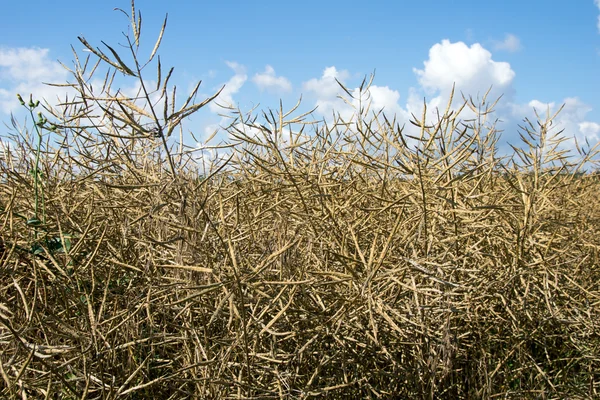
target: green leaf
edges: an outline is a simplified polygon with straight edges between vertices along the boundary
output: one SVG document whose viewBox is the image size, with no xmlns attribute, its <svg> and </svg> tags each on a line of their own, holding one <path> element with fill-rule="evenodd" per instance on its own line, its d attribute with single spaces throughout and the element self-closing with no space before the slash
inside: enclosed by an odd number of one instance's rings
<svg viewBox="0 0 600 400">
<path fill-rule="evenodd" d="M 63 247 L 63 240 L 59 236 L 51 238 L 52 239 L 47 240 L 47 248 L 50 253 L 68 253 L 70 250 L 72 245 L 70 235 L 63 235 L 64 243 Z"/>
<path fill-rule="evenodd" d="M 35 218 L 28 219 L 26 223 L 28 225 L 33 226 L 37 226 L 42 224 L 42 221 L 34 217 Z"/>
<path fill-rule="evenodd" d="M 38 243 L 37 242 L 33 244 L 31 248 L 30 253 L 36 255 L 44 254 L 44 250 L 42 246 Z"/>
</svg>

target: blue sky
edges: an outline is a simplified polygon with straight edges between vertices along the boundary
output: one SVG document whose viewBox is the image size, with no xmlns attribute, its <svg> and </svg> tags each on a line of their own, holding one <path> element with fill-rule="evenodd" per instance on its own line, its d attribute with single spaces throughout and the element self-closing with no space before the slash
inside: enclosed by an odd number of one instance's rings
<svg viewBox="0 0 600 400">
<path fill-rule="evenodd" d="M 430 106 L 444 108 L 452 84 L 456 83 L 458 90 L 475 96 L 493 86 L 492 95 L 504 94 L 497 111 L 504 140 L 516 142 L 518 125 L 524 117 L 534 118 L 533 107 L 544 112 L 549 104 L 554 111 L 565 102 L 566 107 L 557 121 L 567 136 L 597 142 L 600 136 L 600 0 L 582 0 L 567 2 L 492 0 L 481 2 L 458 0 L 452 2 L 424 0 L 418 2 L 380 1 L 353 3 L 345 1 L 222 1 L 198 2 L 175 0 L 165 2 L 137 0 L 136 5 L 143 15 L 142 40 L 152 48 L 165 13 L 170 14 L 160 53 L 163 65 L 175 66 L 174 80 L 181 94 L 198 80 L 202 80 L 201 94 L 210 94 L 225 83 L 226 88 L 219 100 L 247 110 L 258 103 L 261 109 L 278 106 L 279 99 L 290 109 L 302 93 L 305 110 L 319 105 L 316 115 L 328 118 L 332 109 L 344 111 L 344 104 L 335 98 L 341 92 L 333 78 L 339 79 L 352 89 L 359 85 L 363 77 L 375 71 L 375 79 L 371 94 L 375 105 L 397 115 L 400 121 L 407 122 L 411 112 L 420 116 L 424 96 Z M 32 0 L 5 2 L 0 25 L 0 120 L 8 123 L 11 112 L 21 116 L 15 94 L 42 96 L 52 102 L 58 93 L 56 88 L 44 87 L 41 82 L 63 82 L 70 77 L 55 60 L 72 65 L 71 45 L 83 55 L 77 36 L 84 36 L 91 44 L 100 45 L 100 39 L 112 45 L 123 42 L 122 32 L 127 30 L 129 20 L 113 7 L 130 11 L 130 2 L 125 0 L 93 2 L 65 0 L 52 3 Z M 222 122 L 214 105 L 185 123 L 185 128 L 203 139 Z M 150 70 L 147 79 L 156 79 Z M 134 82 L 123 81 L 124 88 Z"/>
</svg>

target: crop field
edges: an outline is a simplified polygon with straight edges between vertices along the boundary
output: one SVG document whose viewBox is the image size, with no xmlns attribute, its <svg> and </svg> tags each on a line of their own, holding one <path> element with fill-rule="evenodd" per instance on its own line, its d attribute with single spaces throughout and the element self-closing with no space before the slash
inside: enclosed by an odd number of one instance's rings
<svg viewBox="0 0 600 400">
<path fill-rule="evenodd" d="M 177 140 L 182 122 L 217 96 L 195 103 L 197 86 L 185 104 L 176 107 L 167 69 L 156 61 L 159 41 L 149 56 L 138 53 L 140 21 L 132 11 L 133 34 L 123 55 L 110 48 L 101 50 L 80 37 L 90 54 L 78 57 L 69 86 L 78 95 L 54 107 L 24 93 L 19 98 L 32 117 L 27 126 L 13 121 L 12 135 L 3 134 L 0 161 L 0 398 L 95 399 L 262 399 L 351 398 L 552 399 L 600 398 L 600 176 L 597 172 L 598 149 L 586 145 L 568 151 L 567 139 L 552 126 L 553 115 L 523 123 L 521 137 L 510 155 L 498 154 L 499 135 L 491 119 L 494 101 L 465 99 L 461 104 L 478 118 L 461 121 L 461 111 L 440 110 L 438 120 L 425 121 L 425 111 L 411 121 L 421 134 L 409 136 L 393 118 L 360 102 L 351 121 L 336 115 L 334 123 L 311 121 L 311 114 L 277 109 L 250 115 L 231 109 L 230 142 L 219 149 L 223 157 L 211 163 L 198 161 L 198 149 L 188 148 Z M 114 73 L 140 82 L 139 96 L 130 99 L 111 86 Z M 90 86 L 100 65 L 108 68 L 102 88 Z M 157 87 L 143 85 L 151 75 Z M 364 80 L 361 90 L 367 94 L 370 82 Z"/>
</svg>

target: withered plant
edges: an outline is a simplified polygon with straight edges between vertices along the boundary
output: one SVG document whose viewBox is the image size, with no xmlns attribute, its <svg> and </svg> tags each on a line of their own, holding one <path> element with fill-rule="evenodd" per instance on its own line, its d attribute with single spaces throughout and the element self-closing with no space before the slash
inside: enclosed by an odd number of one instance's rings
<svg viewBox="0 0 600 400">
<path fill-rule="evenodd" d="M 177 399 L 432 398 L 598 398 L 600 387 L 600 300 L 598 176 L 585 171 L 598 163 L 598 150 L 588 144 L 569 152 L 565 137 L 551 126 L 557 115 L 524 126 L 512 155 L 501 157 L 497 149 L 500 136 L 492 117 L 496 102 L 465 97 L 456 105 L 453 92 L 445 111 L 434 122 L 426 121 L 427 109 L 412 119 L 410 130 L 384 111 L 372 109 L 369 96 L 372 79 L 363 81 L 358 95 L 340 84 L 355 113 L 350 117 L 336 113 L 330 122 L 319 122 L 296 106 L 258 113 L 224 108 L 231 120 L 224 130 L 230 141 L 202 147 L 220 151 L 221 158 L 209 163 L 184 142 L 182 122 L 220 94 L 195 103 L 200 83 L 179 107 L 176 88 L 169 84 L 174 69 L 164 70 L 158 52 L 167 19 L 146 59 L 141 56 L 141 16 L 132 3 L 124 53 L 106 44 L 99 48 L 79 37 L 88 52 L 84 59 L 74 50 L 72 81 L 61 84 L 71 93 L 59 104 L 22 103 L 31 112 L 44 108 L 31 130 L 13 120 L 13 133 L 4 137 L 0 162 L 0 398 L 88 399 L 145 398 Z M 136 82 L 135 96 L 114 88 L 115 81 Z M 461 122 L 460 113 L 467 107 L 476 117 Z M 154 82 L 148 80 L 149 68 L 158 72 Z"/>
</svg>

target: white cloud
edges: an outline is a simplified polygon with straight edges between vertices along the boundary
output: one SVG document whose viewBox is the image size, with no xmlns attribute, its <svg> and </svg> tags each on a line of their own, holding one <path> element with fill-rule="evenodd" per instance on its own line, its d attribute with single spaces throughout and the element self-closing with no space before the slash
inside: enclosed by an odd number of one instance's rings
<svg viewBox="0 0 600 400">
<path fill-rule="evenodd" d="M 370 101 L 370 112 L 378 112 L 382 109 L 389 120 L 396 118 L 396 122 L 405 126 L 405 133 L 417 134 L 418 128 L 409 123 L 413 113 L 417 118 L 421 118 L 423 109 L 423 98 L 418 89 L 411 88 L 405 107 L 400 105 L 400 92 L 387 86 L 371 85 L 366 93 L 363 93 L 361 98 L 359 87 L 353 88 L 346 84 L 345 80 L 350 77 L 350 73 L 344 70 L 339 72 L 336 67 L 332 66 L 325 69 L 321 77 L 312 79 L 304 83 L 304 90 L 316 96 L 315 105 L 319 107 L 316 111 L 328 119 L 332 117 L 332 111 L 339 113 L 342 118 L 347 121 L 356 114 L 360 99 L 364 106 L 366 101 Z M 444 86 L 445 82 L 435 83 L 434 79 L 429 80 L 438 90 L 443 89 L 444 94 L 429 99 L 427 106 L 428 111 L 426 118 L 427 122 L 437 121 L 436 107 L 444 111 L 448 100 L 449 90 Z M 355 99 L 351 100 L 335 80 L 336 78 L 346 86 Z M 349 105 L 337 97 L 342 96 L 351 101 Z M 481 75 L 480 70 L 475 70 L 471 76 L 477 77 Z M 463 79 L 464 87 L 471 83 L 469 79 Z M 455 104 L 461 102 L 455 100 Z M 457 98 L 460 100 L 460 93 Z"/>
<path fill-rule="evenodd" d="M 225 131 L 221 128 L 228 126 L 232 120 L 224 114 L 232 114 L 222 107 L 235 107 L 236 103 L 234 101 L 233 96 L 238 93 L 248 79 L 245 66 L 236 62 L 226 61 L 227 66 L 235 73 L 224 85 L 224 87 L 219 96 L 208 104 L 209 110 L 215 114 L 222 114 L 218 122 L 213 122 L 205 123 L 201 129 L 203 134 L 200 140 L 202 141 L 212 136 L 217 131 Z M 197 158 L 201 161 L 204 167 L 215 164 L 210 160 L 211 157 L 220 160 L 223 156 L 223 151 L 214 153 L 216 152 L 209 151 L 206 143 L 199 142 L 196 144 L 204 149 Z M 199 159 L 203 157 L 203 161 Z M 217 132 L 219 138 L 220 136 Z"/>
<path fill-rule="evenodd" d="M 284 77 L 280 76 L 276 76 L 273 66 L 267 65 L 264 73 L 260 74 L 256 74 L 253 78 L 254 83 L 262 90 L 269 90 L 277 92 L 278 91 L 289 92 L 292 90 L 292 86 L 289 80 Z"/>
<path fill-rule="evenodd" d="M 208 138 L 208 137 L 212 136 L 214 132 L 220 130 L 220 124 L 215 124 L 209 124 L 205 126 L 204 125 L 203 131 L 204 133 L 204 137 Z"/>
<path fill-rule="evenodd" d="M 410 89 L 406 107 L 407 115 L 414 114 L 416 118 L 421 119 L 423 110 L 423 98 L 427 99 L 426 122 L 437 122 L 438 118 L 436 107 L 441 115 L 445 110 L 454 84 L 456 89 L 450 110 L 457 110 L 463 103 L 463 94 L 467 99 L 472 98 L 476 106 L 480 105 L 485 94 L 489 90 L 483 110 L 502 96 L 495 108 L 494 120 L 488 120 L 489 125 L 493 123 L 496 117 L 506 122 L 506 114 L 510 112 L 510 102 L 514 94 L 513 82 L 515 74 L 508 62 L 500 62 L 493 60 L 491 52 L 478 43 L 468 46 L 463 42 L 452 43 L 448 40 L 443 40 L 430 48 L 428 59 L 424 61 L 424 69 L 413 68 L 420 87 Z M 472 118 L 477 114 L 465 106 L 459 117 L 462 122 Z M 415 128 L 411 124 L 407 124 L 407 129 L 413 133 Z"/>
<path fill-rule="evenodd" d="M 398 91 L 390 89 L 388 86 L 379 86 L 373 85 L 369 88 L 369 92 L 372 100 L 371 106 L 374 110 L 378 110 L 382 108 L 389 109 L 393 109 L 398 107 L 398 101 L 400 98 L 400 94 Z M 358 95 L 359 91 L 359 87 L 355 89 L 355 94 Z"/>
<path fill-rule="evenodd" d="M 0 111 L 9 114 L 15 111 L 21 107 L 16 97 L 18 92 L 27 102 L 31 93 L 34 99 L 45 99 L 51 104 L 57 103 L 57 96 L 64 98 L 65 94 L 69 92 L 68 88 L 44 85 L 44 83 L 65 83 L 69 72 L 63 68 L 60 64 L 49 57 L 49 49 L 33 48 L 0 48 Z"/>
<path fill-rule="evenodd" d="M 322 77 L 318 79 L 314 78 L 304 83 L 302 88 L 306 91 L 312 92 L 317 95 L 318 98 L 334 98 L 339 93 L 341 89 L 339 85 L 336 81 L 336 79 L 342 83 L 349 78 L 350 74 L 347 70 L 338 71 L 335 66 L 325 68 L 323 72 Z"/>
<path fill-rule="evenodd" d="M 405 104 L 400 104 L 401 95 L 398 91 L 386 86 L 372 85 L 362 98 L 371 100 L 371 111 L 375 112 L 383 108 L 388 118 L 397 117 L 397 122 L 405 127 L 404 133 L 418 135 L 419 128 L 408 123 L 413 114 L 418 119 L 422 117 L 424 97 L 427 105 L 426 122 L 437 123 L 438 113 L 442 114 L 446 108 L 452 86 L 456 83 L 456 90 L 451 109 L 456 110 L 462 103 L 461 91 L 466 97 L 472 96 L 476 106 L 483 100 L 483 96 L 492 86 L 483 109 L 504 95 L 495 108 L 496 112 L 487 120 L 486 127 L 490 127 L 498 119 L 497 129 L 503 130 L 502 139 L 516 145 L 520 145 L 517 126 L 527 117 L 531 122 L 537 120 L 532 108 L 536 108 L 541 118 L 549 105 L 552 113 L 560 106 L 553 102 L 546 104 L 536 99 L 524 104 L 518 104 L 511 101 L 514 94 L 513 82 L 515 74 L 509 63 L 494 60 L 490 51 L 478 44 L 468 46 L 462 42 L 452 43 L 446 39 L 432 47 L 422 70 L 414 69 L 420 86 L 410 89 Z M 320 78 L 314 78 L 304 83 L 303 89 L 316 97 L 317 111 L 327 119 L 332 116 L 333 109 L 345 119 L 352 117 L 356 111 L 351 105 L 358 106 L 359 88 L 353 88 L 344 81 L 350 77 L 349 71 L 339 71 L 336 67 L 332 66 L 325 69 Z M 587 138 L 592 145 L 600 138 L 600 124 L 585 119 L 591 108 L 576 98 L 567 98 L 563 100 L 566 105 L 554 122 L 553 126 L 556 131 L 564 129 L 563 135 L 569 138 L 576 138 L 579 143 L 584 143 Z M 338 85 L 336 78 L 347 86 L 355 99 L 349 104 L 344 103 L 337 96 L 348 97 Z M 465 107 L 458 118 L 463 122 L 474 117 L 476 113 Z M 574 148 L 574 140 L 565 143 L 565 147 Z"/>
<path fill-rule="evenodd" d="M 343 89 L 339 85 L 336 79 L 340 82 L 345 85 L 345 81 L 350 77 L 350 73 L 346 70 L 338 71 L 335 65 L 324 69 L 322 76 L 319 78 L 314 78 L 303 83 L 303 90 L 310 93 L 316 97 L 315 107 L 317 106 L 317 112 L 327 117 L 331 116 L 333 111 L 339 112 L 343 118 L 348 118 L 352 113 L 352 109 L 340 99 L 337 97 L 343 93 Z"/>
<path fill-rule="evenodd" d="M 453 83 L 457 86 L 451 109 L 456 110 L 462 103 L 461 91 L 468 99 L 471 95 L 476 106 L 483 100 L 483 96 L 492 86 L 482 110 L 503 95 L 495 108 L 496 112 L 488 118 L 485 129 L 489 128 L 498 118 L 496 128 L 502 130 L 502 142 L 506 141 L 515 145 L 521 145 L 518 134 L 518 125 L 523 125 L 522 119 L 526 118 L 535 123 L 536 119 L 533 109 L 537 110 L 542 120 L 549 105 L 552 114 L 565 102 L 565 107 L 554 121 L 552 133 L 564 129 L 563 135 L 568 138 L 576 138 L 580 144 L 588 140 L 592 145 L 598 142 L 600 135 L 600 124 L 586 119 L 586 115 L 591 111 L 590 107 L 574 97 L 565 98 L 562 103 L 554 102 L 544 103 L 536 99 L 524 104 L 513 103 L 514 92 L 513 83 L 515 74 L 509 63 L 494 60 L 490 51 L 478 44 L 468 46 L 462 42 L 452 43 L 446 39 L 431 47 L 428 59 L 424 61 L 424 69 L 414 69 L 419 85 L 410 89 L 405 104 L 400 104 L 401 96 L 399 92 L 387 86 L 372 85 L 367 93 L 363 93 L 362 100 L 370 99 L 371 103 L 371 111 L 379 111 L 382 107 L 389 118 L 397 117 L 397 122 L 405 127 L 404 133 L 418 135 L 419 128 L 408 123 L 414 113 L 415 118 L 421 119 L 425 97 L 427 107 L 426 122 L 437 123 L 438 113 L 442 114 L 446 108 Z M 348 71 L 340 71 L 333 65 L 324 70 L 321 77 L 311 79 L 303 84 L 303 89 L 316 97 L 317 111 L 327 119 L 331 118 L 333 109 L 347 120 L 356 113 L 353 106 L 358 106 L 359 88 L 354 88 L 345 82 L 351 76 Z M 346 86 L 355 99 L 349 104 L 344 103 L 338 96 L 348 97 L 335 80 L 336 78 Z M 465 107 L 458 118 L 463 122 L 474 117 L 476 113 Z M 575 141 L 571 139 L 562 147 L 574 149 Z"/>
<path fill-rule="evenodd" d="M 198 143 L 193 155 L 193 159 L 196 164 L 199 173 L 206 176 L 218 169 L 230 157 L 230 152 L 226 149 L 219 148 L 218 146 L 207 146 L 206 144 Z"/>
<path fill-rule="evenodd" d="M 494 48 L 497 50 L 503 50 L 511 52 L 516 52 L 522 48 L 520 41 L 518 37 L 512 34 L 506 34 L 504 41 L 494 41 Z"/>
<path fill-rule="evenodd" d="M 534 108 L 539 112 L 545 112 L 549 107 L 551 110 L 555 108 L 555 103 L 553 102 L 547 103 L 534 99 L 529 102 L 528 105 L 529 108 Z"/>
<path fill-rule="evenodd" d="M 587 141 L 593 146 L 600 140 L 600 124 L 586 119 L 586 115 L 593 109 L 576 97 L 567 97 L 561 103 L 553 102 L 545 103 L 538 100 L 532 100 L 526 105 L 512 105 L 512 118 L 515 123 L 515 127 L 517 122 L 522 126 L 531 129 L 526 123 L 521 122 L 526 118 L 533 123 L 535 128 L 539 133 L 539 126 L 535 123 L 538 119 L 535 114 L 536 110 L 539 117 L 539 122 L 543 123 L 548 116 L 553 117 L 560 107 L 564 104 L 564 108 L 554 119 L 551 126 L 550 135 L 556 134 L 562 130 L 561 136 L 567 139 L 561 147 L 565 149 L 575 150 L 575 138 L 581 146 Z M 516 139 L 511 143 L 517 146 L 516 135 L 511 135 Z"/>
<path fill-rule="evenodd" d="M 224 132 L 224 127 L 228 126 L 231 122 L 230 118 L 222 117 L 219 123 L 211 123 L 204 126 L 203 130 L 204 138 L 208 138 L 212 136 L 216 131 Z M 259 129 L 238 123 L 229 128 L 234 131 L 237 129 L 241 131 L 245 134 L 251 137 L 255 136 L 260 133 Z M 232 136 L 228 134 L 228 139 L 232 139 Z M 207 141 L 204 145 L 207 145 Z"/>
<path fill-rule="evenodd" d="M 491 86 L 492 88 L 486 99 L 488 103 L 495 101 L 500 95 L 504 95 L 496 109 L 506 108 L 514 92 L 512 85 L 515 74 L 508 63 L 494 61 L 490 52 L 477 43 L 469 46 L 462 42 L 452 43 L 446 39 L 430 48 L 428 59 L 424 61 L 423 70 L 414 69 L 420 87 L 410 88 L 405 106 L 400 105 L 400 92 L 387 86 L 372 85 L 369 89 L 369 93 L 363 95 L 363 100 L 369 98 L 371 102 L 371 111 L 379 111 L 382 107 L 386 115 L 391 119 L 395 115 L 400 125 L 405 125 L 406 133 L 415 134 L 419 129 L 408 123 L 413 114 L 420 120 L 423 110 L 423 99 L 426 98 L 427 111 L 426 118 L 427 123 L 437 122 L 437 108 L 442 114 L 447 105 L 452 87 L 456 83 L 456 90 L 451 109 L 456 110 L 462 103 L 461 91 L 467 98 L 472 95 L 476 105 Z M 341 95 L 347 97 L 334 78 L 343 83 L 351 76 L 347 70 L 339 71 L 336 67 L 332 66 L 325 69 L 321 77 L 311 79 L 303 84 L 304 90 L 315 95 L 319 113 L 327 118 L 331 116 L 333 110 L 340 113 L 343 118 L 350 118 L 356 111 L 337 97 Z M 463 120 L 474 117 L 474 113 L 467 108 L 463 110 L 460 118 Z M 358 99 L 359 89 L 348 87 L 354 97 Z M 359 101 L 355 99 L 352 103 L 355 107 Z"/>
<path fill-rule="evenodd" d="M 418 134 L 419 128 L 408 123 L 412 113 L 420 120 L 423 110 L 423 97 L 427 98 L 427 109 L 426 122 L 431 123 L 437 122 L 436 107 L 443 114 L 447 104 L 452 86 L 456 84 L 455 99 L 450 109 L 456 110 L 462 103 L 461 91 L 466 97 L 472 96 L 476 106 L 488 89 L 493 87 L 486 100 L 487 105 L 504 95 L 496 106 L 496 112 L 488 120 L 488 126 L 500 119 L 496 129 L 505 130 L 502 134 L 502 142 L 506 141 L 519 146 L 517 125 L 526 117 L 533 122 L 535 118 L 533 107 L 542 115 L 549 105 L 554 113 L 562 103 L 555 102 L 547 103 L 535 100 L 522 104 L 513 103 L 515 73 L 509 63 L 494 60 L 491 52 L 478 43 L 469 46 L 462 42 L 451 43 L 448 39 L 432 46 L 422 69 L 413 69 L 419 85 L 410 89 L 404 103 L 400 103 L 401 93 L 389 86 L 372 85 L 367 93 L 363 93 L 362 100 L 370 99 L 372 112 L 383 109 L 388 118 L 397 117 L 397 122 L 405 127 L 405 133 Z M 312 97 L 318 107 L 317 112 L 329 120 L 334 110 L 347 121 L 357 112 L 353 106 L 358 106 L 359 89 L 347 82 L 351 76 L 350 72 L 328 65 L 319 77 L 305 81 L 302 86 L 304 92 Z M 564 136 L 576 137 L 580 144 L 587 138 L 593 145 L 600 138 L 600 124 L 585 118 L 591 108 L 576 98 L 564 98 L 566 105 L 553 124 L 556 130 L 564 129 Z M 232 105 L 234 95 L 239 92 L 247 79 L 246 68 L 236 63 L 226 63 L 236 74 L 227 82 L 226 87 L 217 100 L 219 104 Z M 289 82 L 276 74 L 272 66 L 267 66 L 264 73 L 257 74 L 252 78 L 259 88 L 287 90 Z M 516 37 L 509 35 L 502 45 L 504 49 L 515 49 L 519 41 Z M 458 118 L 463 121 L 474 116 L 473 112 L 466 107 Z M 214 124 L 206 127 L 206 137 L 224 123 L 223 119 L 220 124 Z M 336 79 L 346 86 L 355 99 L 351 100 L 338 84 Z M 210 109 L 214 112 L 223 111 L 215 104 L 211 104 Z M 342 101 L 339 96 L 352 101 L 348 104 Z M 569 147 L 574 147 L 574 141 L 570 141 Z"/>
<path fill-rule="evenodd" d="M 443 40 L 442 42 L 434 45 L 429 52 L 429 59 L 425 61 L 423 70 L 413 69 L 418 78 L 418 81 L 425 90 L 432 94 L 438 91 L 445 95 L 449 94 L 454 83 L 456 88 L 468 95 L 474 95 L 479 92 L 486 91 L 492 84 L 497 92 L 509 88 L 515 76 L 515 72 L 511 68 L 510 63 L 494 61 L 490 52 L 477 43 L 469 46 L 462 42 L 452 43 L 448 40 Z"/>
<path fill-rule="evenodd" d="M 5 48 L 0 50 L 0 67 L 8 69 L 0 74 L 0 77 L 5 77 L 22 81 L 30 80 L 41 81 L 54 78 L 57 75 L 63 75 L 64 69 L 56 62 L 50 61 L 48 55 L 50 49 L 30 48 Z"/>
<path fill-rule="evenodd" d="M 421 95 L 421 91 L 415 88 L 409 88 L 409 94 L 406 105 L 406 112 L 412 119 L 412 115 L 421 120 L 424 106 L 425 104 L 427 109 L 426 118 L 426 122 L 434 122 L 437 115 L 435 110 L 440 108 L 440 114 L 445 109 L 449 96 L 438 96 L 427 99 L 427 97 Z M 459 98 L 455 103 L 458 103 Z"/>
<path fill-rule="evenodd" d="M 247 80 L 246 68 L 242 65 L 235 62 L 231 62 L 227 61 L 226 64 L 234 71 L 234 75 L 227 81 L 224 88 L 219 95 L 213 102 L 209 103 L 209 109 L 214 113 L 218 113 L 223 111 L 220 106 L 220 105 L 228 107 L 230 106 L 234 106 L 233 95 L 239 92 L 241 88 Z"/>
<path fill-rule="evenodd" d="M 595 122 L 583 121 L 585 122 L 580 122 L 578 125 L 579 131 L 586 137 L 596 141 L 600 140 L 600 124 Z"/>
<path fill-rule="evenodd" d="M 410 115 L 407 111 L 403 109 L 399 103 L 400 97 L 401 97 L 399 92 L 386 86 L 371 85 L 368 90 L 363 96 L 363 100 L 368 100 L 370 103 L 370 113 L 378 113 L 381 109 L 390 121 L 395 115 L 402 122 L 408 122 Z M 352 92 L 354 98 L 353 105 L 356 109 L 359 105 L 358 101 L 360 93 L 360 88 L 355 88 Z"/>
</svg>

